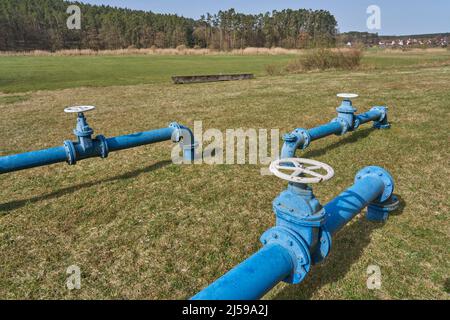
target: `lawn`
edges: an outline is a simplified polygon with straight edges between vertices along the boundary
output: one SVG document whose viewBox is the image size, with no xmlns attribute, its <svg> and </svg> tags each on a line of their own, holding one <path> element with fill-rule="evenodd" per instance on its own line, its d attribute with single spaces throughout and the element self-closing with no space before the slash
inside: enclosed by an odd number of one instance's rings
<svg viewBox="0 0 450 320">
<path fill-rule="evenodd" d="M 0 77 L 0 91 L 7 93 L 41 90 L 49 90 L 80 87 L 98 87 L 103 86 L 166 83 L 171 83 L 171 76 L 180 75 L 229 73 L 255 73 L 260 76 L 264 71 L 264 67 L 268 60 L 279 63 L 286 62 L 293 57 L 287 55 L 271 56 L 206 56 L 172 56 L 168 55 L 154 56 L 138 56 L 77 56 L 73 57 L 63 56 L 50 57 L 46 56 L 36 57 L 0 57 L 0 69 L 2 73 Z"/>
<path fill-rule="evenodd" d="M 449 164 L 450 80 L 449 52 L 435 53 L 370 53 L 365 59 L 365 67 L 355 71 L 332 71 L 270 77 L 265 75 L 264 64 L 286 62 L 290 56 L 76 57 L 0 57 L 0 123 L 2 130 L 1 155 L 60 145 L 72 136 L 75 118 L 61 112 L 66 105 L 93 104 L 99 108 L 86 116 L 96 133 L 111 136 L 163 127 L 174 120 L 192 127 L 194 121 L 203 121 L 204 129 L 251 128 L 279 128 L 283 134 L 297 127 L 313 127 L 332 119 L 339 101 L 334 95 L 339 92 L 357 92 L 362 96 L 354 102 L 361 113 L 374 105 L 389 105 L 391 130 L 375 130 L 366 125 L 344 137 L 328 137 L 313 143 L 308 150 L 297 155 L 329 163 L 337 171 L 333 180 L 314 186 L 316 195 L 323 205 L 352 184 L 356 171 L 368 165 L 384 166 L 396 180 L 396 192 L 402 199 L 402 208 L 384 224 L 366 222 L 361 214 L 333 239 L 333 249 L 326 263 L 313 267 L 305 282 L 295 286 L 280 284 L 267 295 L 266 299 L 359 299 L 448 298 L 450 283 Z M 188 298 L 258 249 L 260 235 L 275 222 L 270 203 L 287 185 L 273 176 L 260 176 L 261 165 L 179 166 L 170 163 L 171 142 L 167 142 L 111 154 L 109 158 L 80 161 L 75 167 L 61 164 L 1 175 L 0 206 L 0 299 L 65 299 L 82 298 L 183 299 Z M 254 72 L 258 78 L 249 81 L 172 86 L 170 74 Z M 65 285 L 67 267 L 78 264 L 82 273 L 82 288 L 70 292 Z M 370 265 L 380 265 L 383 285 L 380 290 L 368 290 L 366 269 Z"/>
</svg>

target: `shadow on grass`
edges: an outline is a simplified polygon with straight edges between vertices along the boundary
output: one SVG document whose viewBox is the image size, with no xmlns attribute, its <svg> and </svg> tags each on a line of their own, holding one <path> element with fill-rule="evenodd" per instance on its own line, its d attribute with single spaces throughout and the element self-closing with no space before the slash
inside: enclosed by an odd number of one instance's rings
<svg viewBox="0 0 450 320">
<path fill-rule="evenodd" d="M 312 159 L 323 155 L 343 145 L 357 142 L 361 139 L 368 137 L 373 131 L 378 130 L 371 127 L 366 128 L 350 133 L 344 138 L 332 144 L 320 149 L 308 151 L 302 154 L 302 158 L 308 158 Z"/>
<path fill-rule="evenodd" d="M 321 264 L 316 265 L 312 267 L 310 273 L 302 283 L 288 286 L 276 295 L 275 299 L 287 300 L 290 299 L 299 299 L 303 300 L 310 299 L 316 291 L 327 284 L 336 282 L 342 278 L 347 274 L 354 263 L 359 260 L 371 240 L 371 233 L 375 230 L 383 227 L 383 223 L 372 222 L 365 219 L 365 212 L 354 219 L 358 219 L 353 223 L 344 227 L 332 240 L 332 248 L 329 257 Z M 399 208 L 390 215 L 396 216 L 402 214 L 406 205 L 402 198 L 398 197 L 400 201 Z M 365 286 L 365 282 L 360 285 Z"/>
<path fill-rule="evenodd" d="M 60 197 L 74 192 L 84 188 L 88 188 L 97 185 L 109 182 L 120 180 L 124 180 L 134 178 L 141 174 L 150 172 L 164 167 L 171 164 L 173 161 L 161 161 L 146 167 L 123 174 L 106 179 L 97 181 L 93 181 L 69 187 L 61 189 L 57 191 L 47 194 L 38 196 L 28 199 L 13 201 L 4 204 L 0 204 L 0 212 L 5 212 L 0 214 L 1 215 L 6 215 L 8 211 L 14 210 L 24 206 L 31 203 L 35 203 L 40 201 L 52 199 Z"/>
</svg>

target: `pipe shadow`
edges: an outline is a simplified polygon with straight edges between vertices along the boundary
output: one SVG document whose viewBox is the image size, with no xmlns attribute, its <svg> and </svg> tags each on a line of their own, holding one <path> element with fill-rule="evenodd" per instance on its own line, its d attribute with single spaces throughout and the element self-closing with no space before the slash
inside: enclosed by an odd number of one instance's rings
<svg viewBox="0 0 450 320">
<path fill-rule="evenodd" d="M 2 204 L 0 204 L 0 216 L 6 215 L 8 211 L 14 210 L 22 207 L 28 204 L 33 203 L 39 202 L 45 200 L 54 199 L 77 191 L 81 189 L 88 188 L 93 186 L 115 181 L 120 180 L 125 180 L 133 178 L 145 173 L 160 169 L 172 163 L 172 161 L 167 160 L 158 162 L 146 167 L 123 174 L 109 178 L 101 180 L 84 183 L 77 185 L 64 188 L 54 192 L 43 195 L 40 195 L 29 199 L 17 200 Z"/>
<path fill-rule="evenodd" d="M 290 285 L 286 287 L 273 298 L 280 300 L 290 300 L 295 299 L 306 300 L 311 299 L 314 293 L 319 289 L 327 284 L 334 283 L 345 277 L 354 263 L 359 260 L 371 240 L 371 233 L 375 230 L 383 227 L 384 223 L 373 222 L 366 220 L 365 213 L 359 215 L 353 223 L 344 227 L 341 231 L 337 233 L 332 242 L 332 248 L 329 257 L 321 264 L 316 265 L 312 267 L 310 273 L 303 282 L 297 285 Z M 399 196 L 400 202 L 399 208 L 391 215 L 400 215 L 406 206 L 405 202 Z M 360 285 L 365 286 L 365 282 Z"/>
<path fill-rule="evenodd" d="M 345 144 L 349 144 L 357 142 L 361 139 L 368 137 L 371 133 L 377 129 L 370 127 L 368 128 L 360 129 L 354 132 L 342 139 L 334 143 L 320 149 L 306 151 L 302 156 L 304 158 L 313 158 L 321 156 L 332 150 L 333 150 Z"/>
</svg>

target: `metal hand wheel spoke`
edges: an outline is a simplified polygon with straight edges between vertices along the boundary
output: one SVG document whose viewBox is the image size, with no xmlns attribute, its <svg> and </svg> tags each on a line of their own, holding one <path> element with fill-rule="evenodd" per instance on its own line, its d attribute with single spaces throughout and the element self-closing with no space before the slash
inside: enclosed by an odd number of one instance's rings
<svg viewBox="0 0 450 320">
<path fill-rule="evenodd" d="M 334 170 L 329 165 L 313 160 L 297 158 L 291 158 L 287 159 L 280 159 L 275 161 L 271 163 L 270 167 L 270 171 L 275 175 L 280 178 L 291 182 L 308 184 L 306 183 L 317 183 L 329 180 L 334 176 Z M 323 170 L 326 172 L 324 175 L 314 170 Z M 289 171 L 290 174 L 285 173 L 282 171 Z"/>
</svg>

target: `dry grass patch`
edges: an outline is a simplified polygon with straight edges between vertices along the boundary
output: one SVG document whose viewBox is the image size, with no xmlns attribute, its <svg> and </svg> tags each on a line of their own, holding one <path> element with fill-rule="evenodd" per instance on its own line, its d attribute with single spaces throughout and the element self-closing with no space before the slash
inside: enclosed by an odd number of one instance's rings
<svg viewBox="0 0 450 320">
<path fill-rule="evenodd" d="M 297 55 L 302 54 L 305 50 L 295 49 L 287 49 L 278 47 L 268 48 L 264 48 L 250 47 L 242 49 L 236 49 L 225 51 L 221 51 L 216 49 L 202 48 L 189 48 L 184 45 L 181 45 L 175 48 L 155 48 L 157 47 L 139 49 L 137 48 L 131 48 L 111 50 L 74 49 L 59 50 L 54 52 L 38 50 L 28 51 L 0 51 L 0 56 L 73 56 L 115 56 L 138 55 Z"/>
<path fill-rule="evenodd" d="M 290 62 L 286 67 L 286 71 L 290 73 L 295 73 L 316 70 L 339 69 L 350 70 L 358 68 L 360 65 L 363 54 L 361 50 L 356 49 L 350 50 L 341 50 L 319 49 L 317 50 L 312 50 Z"/>
</svg>

